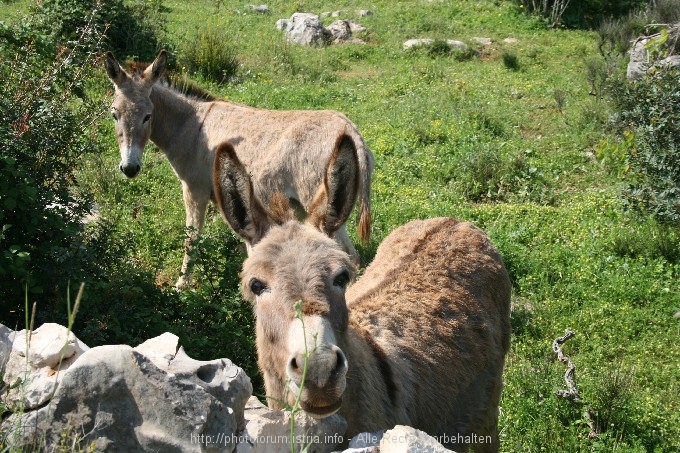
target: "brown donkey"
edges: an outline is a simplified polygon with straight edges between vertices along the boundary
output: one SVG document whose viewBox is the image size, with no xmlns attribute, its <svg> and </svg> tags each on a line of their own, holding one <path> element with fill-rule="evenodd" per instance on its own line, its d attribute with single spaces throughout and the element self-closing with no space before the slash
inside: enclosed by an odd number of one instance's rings
<svg viewBox="0 0 680 453">
<path fill-rule="evenodd" d="M 446 218 L 410 222 L 391 233 L 380 246 L 374 260 L 357 283 L 349 286 L 354 268 L 348 255 L 330 237 L 349 215 L 359 188 L 359 168 L 353 139 L 341 135 L 327 166 L 324 184 L 318 190 L 307 223 L 297 222 L 281 204 L 270 211 L 259 202 L 247 173 L 230 144 L 226 143 L 217 148 L 214 181 L 218 204 L 227 222 L 252 246 L 252 252 L 244 263 L 241 276 L 243 296 L 254 304 L 258 361 L 263 373 L 270 407 L 280 407 L 279 402 L 293 403 L 301 387 L 301 407 L 310 415 L 322 418 L 338 412 L 348 420 L 347 437 L 404 424 L 423 430 L 457 451 L 497 451 L 499 446 L 497 427 L 504 361 L 510 342 L 510 282 L 501 257 L 484 233 L 468 223 Z M 302 301 L 302 321 L 295 317 L 294 303 Z M 305 383 L 300 382 L 306 362 Z"/>
<path fill-rule="evenodd" d="M 317 189 L 323 180 L 326 165 L 338 135 L 347 133 L 355 143 L 358 153 L 360 186 L 359 237 L 364 243 L 370 235 L 370 187 L 374 161 L 373 156 L 354 124 L 340 113 L 331 110 L 303 111 L 278 111 L 257 109 L 214 98 L 202 92 L 200 96 L 189 94 L 186 86 L 168 84 L 164 75 L 167 62 L 166 52 L 162 50 L 148 67 L 129 73 L 122 68 L 111 53 L 106 54 L 106 71 L 115 88 L 115 95 L 111 108 L 121 155 L 120 170 L 129 178 L 135 177 L 141 169 L 143 148 L 150 139 L 166 156 L 182 184 L 187 227 L 193 227 L 185 244 L 186 251 L 177 288 L 185 287 L 190 280 L 188 251 L 193 239 L 203 230 L 207 205 L 212 196 L 212 173 L 215 147 L 227 140 L 232 142 L 241 161 L 248 168 L 256 195 L 266 206 L 274 193 L 282 192 L 308 213 Z M 335 236 L 357 265 L 360 259 L 344 226 L 340 225 Z"/>
</svg>

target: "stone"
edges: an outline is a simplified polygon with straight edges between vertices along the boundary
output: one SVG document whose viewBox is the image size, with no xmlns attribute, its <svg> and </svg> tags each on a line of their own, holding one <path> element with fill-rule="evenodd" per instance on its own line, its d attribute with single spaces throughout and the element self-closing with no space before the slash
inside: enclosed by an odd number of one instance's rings
<svg viewBox="0 0 680 453">
<path fill-rule="evenodd" d="M 350 28 L 352 34 L 367 31 L 366 27 L 360 24 L 350 20 L 351 21 L 348 21 Z"/>
<path fill-rule="evenodd" d="M 7 386 L 13 386 L 19 379 L 22 384 L 10 389 L 3 401 L 10 410 L 22 409 L 29 410 L 42 406 L 48 402 L 57 384 L 57 379 L 89 348 L 65 327 L 52 323 L 45 323 L 29 334 L 25 329 L 14 334 L 11 349 L 4 371 L 3 380 Z"/>
<path fill-rule="evenodd" d="M 308 13 L 294 13 L 288 21 L 286 29 L 286 38 L 290 41 L 294 43 L 305 45 L 318 47 L 327 45 L 331 41 L 332 37 L 331 33 L 325 29 L 320 21 L 318 16 Z"/>
<path fill-rule="evenodd" d="M 372 16 L 373 14 L 373 12 L 369 10 L 360 10 L 356 13 L 358 13 L 359 17 L 363 17 Z"/>
<path fill-rule="evenodd" d="M 409 39 L 403 43 L 403 49 L 406 50 L 416 47 L 428 45 L 432 44 L 434 41 L 434 39 L 428 38 L 416 38 L 414 39 Z"/>
<path fill-rule="evenodd" d="M 9 359 L 12 348 L 13 343 L 16 332 L 13 330 L 1 324 L 0 325 L 0 375 L 4 375 L 5 367 Z"/>
<path fill-rule="evenodd" d="M 680 56 L 676 55 L 669 55 L 663 58 L 654 59 L 654 55 L 650 51 L 650 44 L 653 44 L 653 40 L 658 40 L 660 34 L 637 37 L 629 51 L 629 62 L 627 68 L 627 78 L 630 80 L 635 80 L 640 78 L 652 68 L 673 66 L 680 67 Z M 668 36 L 666 43 L 676 43 L 680 36 L 680 23 L 670 26 L 667 30 Z M 651 48 L 666 47 L 664 53 L 669 54 L 668 44 L 652 45 Z"/>
<path fill-rule="evenodd" d="M 510 37 L 503 39 L 503 42 L 511 44 L 520 42 L 519 41 L 519 39 Z"/>
<path fill-rule="evenodd" d="M 188 357 L 182 348 L 176 349 L 176 336 L 165 334 L 133 348 L 121 345 L 95 347 L 86 351 L 62 374 L 53 396 L 48 404 L 36 410 L 13 414 L 2 423 L 2 431 L 16 433 L 11 436 L 13 447 L 31 445 L 36 432 L 40 432 L 47 448 L 58 445 L 65 433 L 78 437 L 80 446 L 103 451 L 140 451 L 232 452 L 237 442 L 236 433 L 246 425 L 243 415 L 245 405 L 252 392 L 250 380 L 241 369 L 226 359 L 198 361 Z M 176 355 L 169 357 L 174 348 Z"/>
<path fill-rule="evenodd" d="M 287 19 L 280 19 L 276 21 L 275 26 L 277 30 L 284 31 L 288 28 L 289 22 L 289 20 Z"/>
<path fill-rule="evenodd" d="M 286 453 L 291 451 L 290 445 L 291 435 L 290 429 L 291 417 L 289 412 L 268 410 L 262 403 L 256 402 L 251 399 L 245 411 L 246 427 L 238 436 L 239 440 L 235 453 Z M 346 420 L 337 414 L 321 419 L 315 419 L 303 413 L 298 413 L 295 418 L 295 428 L 294 441 L 299 452 L 300 448 L 309 444 L 308 453 L 329 453 L 334 451 L 335 447 L 343 442 L 343 436 L 347 427 Z"/>
<path fill-rule="evenodd" d="M 424 432 L 411 427 L 401 425 L 397 425 L 392 429 L 385 432 L 380 443 L 380 453 L 449 453 L 450 451 L 445 448 L 435 439 Z"/>
<path fill-rule="evenodd" d="M 480 37 L 472 37 L 471 40 L 483 45 L 487 46 L 492 44 L 492 40 L 490 38 Z"/>
<path fill-rule="evenodd" d="M 248 8 L 256 12 L 263 14 L 268 14 L 271 12 L 269 8 L 266 4 L 258 5 L 254 5 L 250 4 L 252 5 L 247 5 L 247 9 Z"/>
<path fill-rule="evenodd" d="M 382 431 L 370 432 L 366 432 L 360 433 L 353 437 L 349 442 L 348 447 L 351 449 L 360 449 L 358 450 L 374 447 L 379 447 L 382 438 L 386 430 L 380 430 Z"/>
<path fill-rule="evenodd" d="M 433 44 L 435 40 L 431 38 L 420 38 L 416 39 L 409 39 L 403 43 L 403 49 L 406 50 L 416 47 L 425 46 Z M 466 51 L 468 48 L 467 44 L 459 40 L 447 39 L 446 42 L 451 48 L 463 51 Z"/>
<path fill-rule="evenodd" d="M 346 42 L 352 38 L 352 31 L 348 20 L 337 20 L 330 24 L 327 29 L 333 37 L 334 42 L 337 43 Z"/>
</svg>

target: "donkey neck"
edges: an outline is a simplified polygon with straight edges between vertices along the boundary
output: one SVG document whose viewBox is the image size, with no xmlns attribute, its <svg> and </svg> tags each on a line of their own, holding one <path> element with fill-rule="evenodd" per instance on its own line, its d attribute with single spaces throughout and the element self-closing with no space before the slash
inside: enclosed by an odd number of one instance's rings
<svg viewBox="0 0 680 453">
<path fill-rule="evenodd" d="M 362 431 L 376 431 L 394 426 L 397 422 L 409 424 L 409 416 L 404 412 L 402 389 L 403 385 L 400 381 L 401 374 L 384 350 L 373 337 L 370 332 L 351 319 L 349 326 L 345 334 L 342 347 L 347 356 L 349 363 L 349 369 L 347 377 L 347 387 L 343 399 L 347 405 L 340 409 L 340 413 L 347 419 L 349 425 L 347 435 L 352 436 Z"/>
<path fill-rule="evenodd" d="M 181 93 L 172 88 L 155 83 L 151 91 L 150 98 L 154 106 L 154 112 L 150 138 L 166 155 L 171 162 L 176 158 L 181 158 L 179 154 L 187 151 L 186 143 L 196 143 L 197 137 L 201 132 L 201 125 L 210 109 L 212 103 L 192 98 Z"/>
</svg>

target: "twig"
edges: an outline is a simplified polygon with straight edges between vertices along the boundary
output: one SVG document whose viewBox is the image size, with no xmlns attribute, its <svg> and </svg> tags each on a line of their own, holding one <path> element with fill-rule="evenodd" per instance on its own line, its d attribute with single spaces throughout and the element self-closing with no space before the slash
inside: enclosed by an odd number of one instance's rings
<svg viewBox="0 0 680 453">
<path fill-rule="evenodd" d="M 564 354 L 560 346 L 576 335 L 573 331 L 567 331 L 564 336 L 556 338 L 552 344 L 552 349 L 557 355 L 558 360 L 568 366 L 568 368 L 564 376 L 566 382 L 569 390 L 557 390 L 556 395 L 560 397 L 578 402 L 580 399 L 579 393 L 575 381 L 575 366 L 569 357 Z"/>
<path fill-rule="evenodd" d="M 556 338 L 552 344 L 552 349 L 557 355 L 558 360 L 569 367 L 563 376 L 568 386 L 568 390 L 558 390 L 555 395 L 574 402 L 580 404 L 581 402 L 577 386 L 575 380 L 575 366 L 571 359 L 563 353 L 561 345 L 575 336 L 575 332 L 567 330 L 564 336 Z M 592 439 L 598 437 L 601 432 L 595 419 L 596 415 L 592 407 L 587 407 L 584 413 L 585 418 L 590 430 L 587 438 Z"/>
</svg>

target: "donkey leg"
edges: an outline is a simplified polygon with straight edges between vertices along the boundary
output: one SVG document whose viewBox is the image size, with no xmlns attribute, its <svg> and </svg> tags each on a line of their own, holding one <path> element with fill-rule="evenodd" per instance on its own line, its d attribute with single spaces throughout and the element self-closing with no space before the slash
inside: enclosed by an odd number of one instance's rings
<svg viewBox="0 0 680 453">
<path fill-rule="evenodd" d="M 352 261 L 356 267 L 360 267 L 360 258 L 358 253 L 356 249 L 350 239 L 346 229 L 346 225 L 344 223 L 336 232 L 334 237 L 336 242 L 349 254 Z"/>
<path fill-rule="evenodd" d="M 191 278 L 191 271 L 189 267 L 191 259 L 190 252 L 193 243 L 199 235 L 203 232 L 205 220 L 205 216 L 210 194 L 195 194 L 184 181 L 182 181 L 184 204 L 185 204 L 186 218 L 185 224 L 189 232 L 184 242 L 184 248 L 185 252 L 181 269 L 180 275 L 175 285 L 176 290 L 183 290 L 190 284 Z"/>
</svg>

